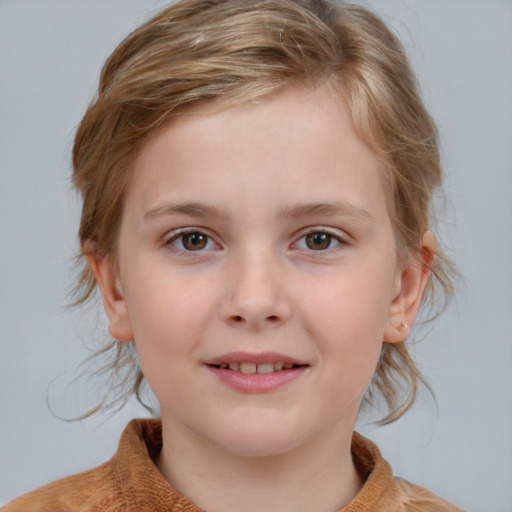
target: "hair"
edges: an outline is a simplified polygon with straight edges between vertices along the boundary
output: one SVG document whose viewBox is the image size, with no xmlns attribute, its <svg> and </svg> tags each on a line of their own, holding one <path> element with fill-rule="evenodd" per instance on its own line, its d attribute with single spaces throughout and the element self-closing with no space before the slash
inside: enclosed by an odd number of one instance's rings
<svg viewBox="0 0 512 512">
<path fill-rule="evenodd" d="M 106 61 L 101 74 L 98 91 L 78 127 L 73 149 L 73 183 L 84 199 L 79 234 L 81 249 L 77 259 L 81 267 L 75 294 L 75 305 L 82 304 L 93 297 L 97 282 L 85 258 L 90 254 L 115 260 L 124 199 L 132 177 L 132 162 L 148 138 L 193 102 L 215 101 L 222 107 L 252 101 L 287 87 L 327 82 L 335 86 L 340 98 L 348 106 L 356 134 L 383 162 L 390 191 L 389 208 L 394 223 L 399 255 L 404 255 L 420 247 L 421 236 L 431 227 L 431 203 L 433 192 L 441 183 L 441 170 L 436 126 L 423 105 L 418 87 L 401 43 L 377 16 L 360 6 L 326 0 L 183 0 L 169 6 L 128 35 Z M 383 424 L 398 419 L 414 402 L 420 381 L 428 386 L 413 360 L 405 342 L 384 343 L 374 377 L 365 397 L 366 402 L 373 403 L 377 394 L 383 396 L 389 413 L 379 422 Z M 142 403 L 140 392 L 144 379 L 133 350 L 133 342 L 110 341 L 99 353 L 114 351 L 114 359 L 106 366 L 115 374 L 122 375 L 122 383 L 111 387 L 119 393 L 111 402 L 103 402 L 86 416 L 105 406 L 124 405 L 133 392 Z M 430 266 L 431 276 L 423 306 L 434 315 L 446 305 L 453 292 L 453 266 L 439 249 L 434 259 L 424 257 L 424 263 Z"/>
</svg>

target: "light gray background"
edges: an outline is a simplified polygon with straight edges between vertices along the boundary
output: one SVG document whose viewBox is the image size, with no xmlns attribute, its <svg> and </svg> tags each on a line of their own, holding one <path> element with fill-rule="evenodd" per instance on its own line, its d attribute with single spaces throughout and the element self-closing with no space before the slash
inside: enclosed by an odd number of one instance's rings
<svg viewBox="0 0 512 512">
<path fill-rule="evenodd" d="M 94 91 L 102 62 L 124 35 L 165 3 L 157 0 L 0 0 L 0 313 L 1 317 L 0 388 L 0 504 L 19 494 L 57 478 L 98 465 L 112 455 L 122 428 L 130 418 L 143 414 L 133 403 L 119 415 L 74 423 L 62 422 L 50 413 L 45 402 L 49 385 L 51 403 L 58 413 L 72 415 L 95 398 L 81 380 L 65 394 L 64 385 L 79 362 L 89 354 L 83 344 L 101 336 L 102 322 L 92 314 L 73 313 L 64 307 L 72 280 L 71 266 L 78 215 L 77 201 L 69 186 L 69 155 L 75 128 Z M 442 211 L 443 228 L 452 253 L 466 275 L 466 287 L 460 291 L 458 306 L 452 307 L 416 351 L 435 391 L 440 413 L 425 393 L 406 418 L 386 428 L 362 427 L 363 432 L 377 441 L 397 474 L 425 486 L 471 511 L 503 512 L 512 510 L 512 275 L 510 259 L 512 254 L 512 4 L 511 0 L 374 0 L 369 2 L 400 34 L 418 72 L 427 102 L 441 129 L 448 190 L 453 204 Z"/>
</svg>

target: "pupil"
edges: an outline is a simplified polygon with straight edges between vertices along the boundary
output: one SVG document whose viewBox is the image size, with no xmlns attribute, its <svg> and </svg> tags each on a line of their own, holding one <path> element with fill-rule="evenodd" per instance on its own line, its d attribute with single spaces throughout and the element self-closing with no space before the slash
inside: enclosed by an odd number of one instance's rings
<svg viewBox="0 0 512 512">
<path fill-rule="evenodd" d="M 184 235 L 183 240 L 183 246 L 189 250 L 198 250 L 204 248 L 207 242 L 207 238 L 203 235 L 199 233 L 193 233 Z"/>
<path fill-rule="evenodd" d="M 309 248 L 315 250 L 319 250 L 328 248 L 330 244 L 331 240 L 331 236 L 325 233 L 313 233 L 306 236 L 306 243 Z"/>
</svg>

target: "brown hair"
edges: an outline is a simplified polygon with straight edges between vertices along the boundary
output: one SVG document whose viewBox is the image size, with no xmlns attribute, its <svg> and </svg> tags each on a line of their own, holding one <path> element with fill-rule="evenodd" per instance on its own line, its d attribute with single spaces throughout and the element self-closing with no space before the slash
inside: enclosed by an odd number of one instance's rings
<svg viewBox="0 0 512 512">
<path fill-rule="evenodd" d="M 424 232 L 431 228 L 430 207 L 433 190 L 442 183 L 436 127 L 423 105 L 416 82 L 400 42 L 379 18 L 362 7 L 328 0 L 183 0 L 170 6 L 135 30 L 116 48 L 103 67 L 97 96 L 89 107 L 78 128 L 73 149 L 74 183 L 84 200 L 79 234 L 82 249 L 78 259 L 83 264 L 76 292 L 76 305 L 90 298 L 96 284 L 85 254 L 95 252 L 100 256 L 114 259 L 125 194 L 131 178 L 131 162 L 149 136 L 179 113 L 181 108 L 194 102 L 213 100 L 225 106 L 252 100 L 290 85 L 326 80 L 334 84 L 348 106 L 358 135 L 385 163 L 392 196 L 390 207 L 395 226 L 400 254 L 417 247 Z M 400 417 L 413 403 L 419 381 L 425 382 L 409 353 L 405 342 L 383 345 L 381 356 L 366 399 L 371 402 L 377 392 L 384 397 L 390 412 L 381 422 L 388 423 Z M 139 399 L 143 377 L 134 357 L 132 343 L 114 341 L 100 353 L 113 349 L 116 354 L 110 368 L 123 376 L 120 400 L 124 403 L 134 391 Z M 447 300 L 452 293 L 451 264 L 439 250 L 431 264 L 432 276 L 425 299 L 429 304 L 439 306 L 436 290 Z M 400 400 L 404 387 L 408 396 Z"/>
</svg>

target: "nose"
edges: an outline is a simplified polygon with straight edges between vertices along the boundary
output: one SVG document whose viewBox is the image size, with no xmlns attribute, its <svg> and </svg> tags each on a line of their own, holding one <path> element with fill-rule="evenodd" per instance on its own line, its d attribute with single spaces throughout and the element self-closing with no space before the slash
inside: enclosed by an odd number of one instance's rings
<svg viewBox="0 0 512 512">
<path fill-rule="evenodd" d="M 272 258 L 261 251 L 253 251 L 246 255 L 238 257 L 236 262 L 231 265 L 228 271 L 226 295 L 220 305 L 220 312 L 223 320 L 230 325 L 244 327 L 255 331 L 267 328 L 276 327 L 287 322 L 291 315 L 291 308 L 284 289 L 285 272 L 277 258 Z"/>
</svg>

